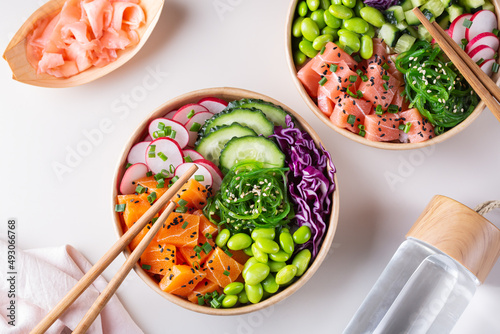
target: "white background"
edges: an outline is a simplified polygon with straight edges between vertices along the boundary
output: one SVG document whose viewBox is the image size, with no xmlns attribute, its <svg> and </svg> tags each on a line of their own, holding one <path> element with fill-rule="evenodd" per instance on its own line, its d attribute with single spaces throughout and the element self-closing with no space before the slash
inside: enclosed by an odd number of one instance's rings
<svg viewBox="0 0 500 334">
<path fill-rule="evenodd" d="M 72 244 L 94 263 L 116 240 L 111 211 L 111 184 L 115 166 L 125 142 L 143 118 L 161 104 L 178 95 L 197 89 L 220 86 L 231 86 L 253 90 L 270 96 L 286 104 L 302 115 L 316 130 L 332 155 L 338 171 L 340 198 L 340 219 L 332 252 L 312 279 L 294 295 L 274 307 L 253 315 L 217 317 L 193 313 L 169 302 L 151 290 L 132 272 L 117 293 L 133 318 L 146 333 L 314 333 L 341 333 L 416 219 L 434 194 L 446 195 L 472 207 L 486 200 L 500 199 L 499 166 L 500 125 L 487 110 L 470 126 L 460 134 L 434 147 L 419 151 L 383 151 L 352 142 L 327 127 L 306 107 L 292 82 L 285 58 L 284 31 L 289 1 L 241 0 L 221 0 L 217 2 L 228 5 L 226 12 L 217 11 L 214 0 L 167 0 L 157 27 L 140 53 L 118 70 L 92 83 L 70 89 L 48 89 L 29 86 L 12 80 L 7 63 L 0 60 L 0 140 L 2 187 L 0 193 L 0 232 L 3 239 L 7 217 L 18 218 L 18 243 L 24 249 Z M 497 264 L 455 327 L 454 334 L 482 333 L 487 334 L 500 333 L 500 264 Z M 12 34 L 41 3 L 35 0 L 0 3 L 0 49 L 4 50 Z M 59 180 L 52 167 L 55 161 L 64 164 L 69 150 L 74 150 L 86 140 L 84 132 L 96 129 L 105 118 L 111 120 L 114 128 L 73 168 Z M 158 87 L 140 96 L 142 81 L 155 69 L 169 74 L 159 79 Z M 103 275 L 109 280 L 124 260 L 121 256 Z M 132 96 L 132 105 L 125 108 L 124 95 Z M 500 213 L 486 216 L 500 224 Z M 126 115 L 115 111 L 120 106 L 128 111 Z"/>
</svg>

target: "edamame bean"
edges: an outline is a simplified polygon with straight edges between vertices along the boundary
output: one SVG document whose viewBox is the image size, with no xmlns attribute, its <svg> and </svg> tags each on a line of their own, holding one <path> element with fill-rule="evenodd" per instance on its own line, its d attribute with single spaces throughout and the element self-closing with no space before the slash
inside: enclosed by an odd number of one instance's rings
<svg viewBox="0 0 500 334">
<path fill-rule="evenodd" d="M 297 9 L 297 13 L 298 11 L 299 16 L 304 17 L 307 15 L 308 11 L 308 7 L 306 1 L 302 1 L 298 4 Z"/>
<path fill-rule="evenodd" d="M 342 4 L 347 7 L 350 8 L 355 8 L 356 4 L 356 0 L 342 0 Z"/>
<path fill-rule="evenodd" d="M 295 37 L 302 37 L 301 24 L 304 18 L 299 16 L 300 17 L 296 18 L 292 26 L 292 35 Z"/>
<path fill-rule="evenodd" d="M 287 265 L 278 272 L 275 279 L 277 284 L 282 285 L 289 283 L 295 276 L 297 272 L 297 267 L 293 265 Z"/>
<path fill-rule="evenodd" d="M 319 50 L 320 50 L 329 42 L 333 42 L 333 36 L 331 35 L 320 35 L 314 40 L 312 44 L 314 49 Z"/>
<path fill-rule="evenodd" d="M 385 19 L 382 13 L 377 9 L 369 6 L 366 6 L 361 9 L 360 10 L 360 15 L 365 21 L 378 28 L 383 27 L 381 26 L 385 23 Z"/>
<path fill-rule="evenodd" d="M 301 29 L 303 37 L 307 40 L 311 42 L 319 35 L 319 28 L 317 24 L 311 18 L 307 17 L 302 20 L 301 25 Z"/>
<path fill-rule="evenodd" d="M 314 58 L 318 52 L 318 51 L 313 48 L 312 43 L 306 40 L 302 40 L 299 44 L 299 50 L 303 53 L 308 57 L 310 58 Z"/>
<path fill-rule="evenodd" d="M 323 29 L 326 25 L 326 23 L 324 19 L 324 13 L 325 11 L 321 9 L 319 9 L 311 13 L 310 18 L 317 24 L 319 29 Z"/>
<path fill-rule="evenodd" d="M 345 34 L 346 35 L 351 36 L 353 35 L 359 38 L 361 38 L 359 37 L 361 36 L 356 33 L 350 31 L 346 29 L 339 29 L 338 31 L 338 35 L 341 36 Z"/>
<path fill-rule="evenodd" d="M 324 10 L 328 10 L 328 9 L 331 4 L 330 0 L 320 0 L 320 8 Z"/>
<path fill-rule="evenodd" d="M 234 235 L 227 241 L 227 247 L 231 250 L 241 250 L 251 246 L 252 242 L 251 238 L 248 234 L 244 233 L 238 233 Z"/>
<path fill-rule="evenodd" d="M 314 11 L 318 9 L 320 4 L 320 1 L 318 0 L 307 0 L 307 5 L 309 9 L 309 10 Z"/>
<path fill-rule="evenodd" d="M 292 265 L 296 266 L 297 269 L 296 276 L 302 276 L 307 269 L 308 266 L 311 259 L 311 254 L 310 250 L 306 249 L 305 249 L 297 253 L 297 254 L 292 261 Z"/>
<path fill-rule="evenodd" d="M 245 278 L 245 283 L 251 285 L 255 285 L 261 282 L 268 276 L 270 272 L 270 268 L 266 264 L 260 263 L 256 263 L 248 268 Z"/>
<path fill-rule="evenodd" d="M 375 31 L 374 27 L 370 24 L 369 23 L 369 28 L 367 32 L 364 34 L 366 35 L 370 37 L 370 38 L 374 38 L 375 36 Z"/>
<path fill-rule="evenodd" d="M 290 259 L 291 254 L 289 254 L 282 250 L 277 251 L 279 252 L 273 254 L 269 254 L 269 258 L 277 262 L 285 262 Z"/>
<path fill-rule="evenodd" d="M 242 272 L 243 279 L 244 277 L 245 279 L 246 273 L 249 267 L 260 262 L 254 257 L 251 257 L 245 262 Z"/>
<path fill-rule="evenodd" d="M 371 37 L 367 35 L 364 35 L 361 37 L 360 54 L 363 59 L 368 59 L 372 57 L 374 49 L 373 45 L 373 41 Z"/>
<path fill-rule="evenodd" d="M 246 291 L 242 291 L 239 295 L 238 293 L 238 301 L 242 304 L 247 304 L 249 301 L 247 296 Z"/>
<path fill-rule="evenodd" d="M 229 283 L 223 290 L 224 294 L 229 295 L 237 295 L 241 292 L 242 292 L 244 288 L 244 284 L 240 282 L 231 282 L 233 283 Z"/>
<path fill-rule="evenodd" d="M 252 231 L 251 236 L 251 237 L 254 241 L 259 237 L 273 240 L 275 237 L 275 229 L 273 228 L 256 228 Z"/>
<path fill-rule="evenodd" d="M 351 9 L 343 5 L 331 5 L 329 8 L 329 12 L 335 17 L 341 19 L 348 19 L 352 17 L 354 13 Z"/>
<path fill-rule="evenodd" d="M 288 232 L 282 232 L 279 237 L 280 247 L 281 245 L 282 250 L 289 254 L 292 254 L 294 250 L 294 243 L 292 235 Z M 329 41 L 333 41 L 333 38 Z"/>
<path fill-rule="evenodd" d="M 245 254 L 251 257 L 254 256 L 252 250 L 252 248 L 250 247 L 248 247 L 243 250 Z M 298 52 L 302 53 L 300 51 L 296 51 L 296 53 Z M 305 55 L 302 54 L 304 57 L 305 58 Z M 296 63 L 298 64 L 297 61 Z M 303 60 L 305 61 L 305 59 Z M 299 65 L 301 65 L 300 63 Z"/>
<path fill-rule="evenodd" d="M 266 278 L 262 283 L 262 284 L 264 291 L 269 293 L 273 294 L 277 292 L 279 288 L 279 285 L 276 283 L 275 278 L 272 274 L 269 274 Z"/>
<path fill-rule="evenodd" d="M 262 238 L 258 238 L 255 240 L 255 244 L 257 248 L 266 253 L 271 254 L 277 253 L 280 249 L 279 250 L 279 246 L 275 241 L 268 239 Z"/>
<path fill-rule="evenodd" d="M 357 17 L 361 17 L 360 12 L 361 8 L 365 7 L 365 3 L 364 5 L 363 0 L 357 0 L 356 5 L 354 8 L 355 13 Z"/>
<path fill-rule="evenodd" d="M 268 261 L 268 254 L 259 249 L 255 243 L 251 246 L 255 259 L 256 257 L 257 261 L 263 263 L 267 263 Z"/>
<path fill-rule="evenodd" d="M 238 301 L 238 296 L 234 295 L 226 295 L 223 300 L 222 303 L 222 307 L 225 308 L 230 308 L 234 306 L 235 306 Z"/>
<path fill-rule="evenodd" d="M 344 21 L 345 28 L 353 32 L 360 33 L 358 34 L 363 34 L 367 32 L 369 28 L 369 24 L 361 18 L 357 17 L 356 18 L 352 18 Z"/>
<path fill-rule="evenodd" d="M 293 240 L 298 244 L 303 244 L 307 242 L 311 237 L 311 230 L 308 225 L 303 225 L 296 230 L 293 235 Z M 340 38 L 340 42 L 342 42 L 342 38 L 345 37 L 344 39 L 354 39 L 354 37 L 357 41 L 357 50 L 355 50 L 355 48 L 350 46 L 354 51 L 355 52 L 359 51 L 359 44 L 360 42 L 358 37 L 352 33 L 348 31 L 345 32 L 341 34 L 339 33 Z"/>
<path fill-rule="evenodd" d="M 335 29 L 340 28 L 342 24 L 342 20 L 337 18 L 330 13 L 330 11 L 325 11 L 324 14 L 324 20 L 327 26 Z"/>
<path fill-rule="evenodd" d="M 270 271 L 273 272 L 277 272 L 282 269 L 282 268 L 286 266 L 286 263 L 284 262 L 280 262 L 269 260 L 267 264 L 270 268 Z"/>
<path fill-rule="evenodd" d="M 325 35 L 331 35 L 335 41 L 336 38 L 337 40 L 338 38 L 338 29 L 336 29 L 326 26 L 328 27 L 323 28 L 322 30 L 322 34 Z"/>
<path fill-rule="evenodd" d="M 245 284 L 245 291 L 249 301 L 254 304 L 259 302 L 262 299 L 263 295 L 263 289 L 262 285 L 259 283 L 255 285 L 253 285 Z"/>
<path fill-rule="evenodd" d="M 342 0 L 331 0 L 331 4 L 334 5 L 342 5 Z"/>
<path fill-rule="evenodd" d="M 222 229 L 224 230 L 220 231 L 215 240 L 216 244 L 218 247 L 222 248 L 224 247 L 231 236 L 230 231 L 227 229 Z"/>
</svg>

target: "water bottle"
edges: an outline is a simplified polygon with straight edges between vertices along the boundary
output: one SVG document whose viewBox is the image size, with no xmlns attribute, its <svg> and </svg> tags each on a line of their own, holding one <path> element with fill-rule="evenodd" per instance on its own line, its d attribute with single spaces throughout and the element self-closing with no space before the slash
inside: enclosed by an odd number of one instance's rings
<svg viewBox="0 0 500 334">
<path fill-rule="evenodd" d="M 435 196 L 407 234 L 407 240 L 403 242 L 346 328 L 343 334 L 446 334 L 450 332 L 470 301 L 479 285 L 485 279 L 500 255 L 500 230 L 482 216 L 462 204 L 444 196 Z"/>
</svg>

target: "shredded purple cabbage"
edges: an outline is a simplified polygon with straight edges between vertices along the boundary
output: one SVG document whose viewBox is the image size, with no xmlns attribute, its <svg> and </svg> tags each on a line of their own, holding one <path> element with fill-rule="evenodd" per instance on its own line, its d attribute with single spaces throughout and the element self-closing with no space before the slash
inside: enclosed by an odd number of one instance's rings
<svg viewBox="0 0 500 334">
<path fill-rule="evenodd" d="M 287 114 L 286 119 L 287 128 L 276 126 L 272 137 L 276 138 L 279 146 L 286 157 L 286 162 L 290 170 L 287 175 L 289 186 L 290 198 L 295 205 L 296 213 L 296 221 L 299 226 L 308 225 L 312 231 L 312 237 L 306 244 L 301 245 L 300 249 L 311 248 L 313 258 L 317 255 L 327 227 L 326 223 L 329 219 L 331 207 L 331 196 L 335 188 L 334 178 L 335 170 L 330 154 L 321 146 L 319 151 L 308 133 L 296 128 L 291 117 Z M 328 163 L 332 169 L 328 171 Z"/>
<path fill-rule="evenodd" d="M 364 3 L 365 5 L 376 8 L 380 10 L 385 10 L 390 7 L 398 4 L 399 2 L 399 0 L 365 0 Z"/>
</svg>

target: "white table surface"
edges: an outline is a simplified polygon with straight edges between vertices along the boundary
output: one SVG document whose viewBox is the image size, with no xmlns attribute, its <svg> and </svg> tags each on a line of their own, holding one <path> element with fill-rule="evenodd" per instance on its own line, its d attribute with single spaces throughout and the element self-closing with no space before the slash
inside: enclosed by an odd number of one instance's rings
<svg viewBox="0 0 500 334">
<path fill-rule="evenodd" d="M 0 140 L 2 187 L 0 194 L 0 237 L 5 238 L 7 217 L 18 218 L 18 244 L 24 249 L 72 244 L 94 263 L 116 241 L 111 212 L 111 182 L 117 160 L 126 141 L 142 119 L 162 103 L 180 94 L 207 87 L 230 86 L 253 90 L 270 96 L 286 104 L 302 115 L 316 130 L 331 153 L 338 171 L 340 198 L 340 219 L 332 251 L 314 277 L 294 295 L 273 307 L 254 314 L 229 317 L 214 317 L 191 312 L 169 302 L 151 290 L 132 272 L 118 291 L 119 298 L 145 333 L 313 333 L 341 333 L 416 219 L 434 194 L 446 195 L 472 207 L 486 200 L 500 199 L 499 155 L 500 125 L 488 110 L 484 111 L 473 124 L 456 136 L 431 148 L 412 151 L 383 151 L 352 142 L 324 125 L 308 108 L 299 95 L 291 79 L 285 58 L 284 29 L 289 1 L 241 0 L 167 0 L 158 25 L 143 49 L 127 64 L 105 77 L 80 87 L 65 89 L 49 89 L 30 86 L 13 81 L 6 61 L 0 61 Z M 500 266 L 498 262 L 454 328 L 453 334 L 500 334 Z M 13 33 L 42 2 L 35 0 L 0 2 L 0 49 L 4 50 Z M 64 163 L 68 153 L 86 141 L 85 133 L 97 129 L 102 121 L 112 122 L 112 129 L 59 179 L 53 168 L 54 163 Z M 159 73 L 156 88 L 146 90 L 143 86 L 151 71 Z M 103 275 L 109 280 L 124 260 L 121 256 Z M 500 224 L 500 213 L 490 213 L 487 217 Z"/>
</svg>

